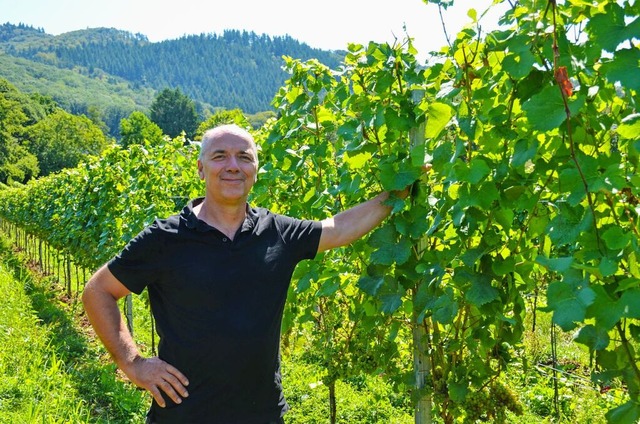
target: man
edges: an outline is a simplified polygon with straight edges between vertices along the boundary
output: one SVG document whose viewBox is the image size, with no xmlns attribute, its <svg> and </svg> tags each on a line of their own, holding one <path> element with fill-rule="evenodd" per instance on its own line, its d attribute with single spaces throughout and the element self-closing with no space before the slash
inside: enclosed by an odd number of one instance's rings
<svg viewBox="0 0 640 424">
<path fill-rule="evenodd" d="M 314 258 L 317 253 L 350 243 L 370 231 L 388 216 L 391 208 L 384 204 L 389 195 L 385 193 L 323 221 L 300 220 L 274 214 L 263 208 L 252 208 L 246 203 L 249 193 L 256 180 L 258 168 L 257 150 L 252 135 L 235 125 L 225 125 L 206 131 L 197 163 L 199 177 L 205 181 L 205 196 L 190 202 L 179 215 L 156 221 L 132 240 L 123 251 L 95 273 L 87 284 L 83 294 L 83 303 L 92 325 L 116 363 L 134 384 L 149 391 L 154 398 L 148 417 L 148 423 L 189 423 L 254 424 L 280 423 L 288 407 L 282 392 L 279 349 L 281 320 L 288 287 L 295 265 L 302 260 Z M 160 340 L 159 357 L 145 358 L 141 356 L 125 325 L 117 305 L 117 300 L 131 292 L 139 293 L 148 288 L 150 302 Z"/>
</svg>

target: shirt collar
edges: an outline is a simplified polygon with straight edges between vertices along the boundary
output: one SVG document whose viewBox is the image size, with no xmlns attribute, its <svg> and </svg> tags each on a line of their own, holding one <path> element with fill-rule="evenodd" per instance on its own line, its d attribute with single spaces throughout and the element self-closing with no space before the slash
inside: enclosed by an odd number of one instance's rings
<svg viewBox="0 0 640 424">
<path fill-rule="evenodd" d="M 183 209 L 180 214 L 181 219 L 189 229 L 194 229 L 201 232 L 205 232 L 213 230 L 214 228 L 198 218 L 194 213 L 193 208 L 204 201 L 204 197 L 198 197 L 188 202 L 188 203 Z M 241 232 L 250 231 L 255 227 L 258 220 L 258 214 L 256 210 L 248 205 L 247 203 L 246 208 L 247 213 L 244 221 L 241 227 Z"/>
</svg>

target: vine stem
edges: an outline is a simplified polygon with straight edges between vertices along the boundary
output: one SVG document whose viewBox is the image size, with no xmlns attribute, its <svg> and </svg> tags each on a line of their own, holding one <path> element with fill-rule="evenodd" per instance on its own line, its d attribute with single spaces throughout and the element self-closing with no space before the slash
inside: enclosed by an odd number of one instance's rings
<svg viewBox="0 0 640 424">
<path fill-rule="evenodd" d="M 448 34 L 443 15 L 442 10 L 443 9 L 441 4 L 438 4 L 438 9 L 440 20 L 442 26 L 446 41 L 450 49 L 452 46 L 449 35 Z"/>
<path fill-rule="evenodd" d="M 560 56 L 558 45 L 557 12 L 557 7 L 556 0 L 549 0 L 549 4 L 552 8 L 553 28 L 553 62 L 554 76 L 562 97 L 566 116 L 567 134 L 570 149 L 571 157 L 580 176 L 581 181 L 585 191 L 589 207 L 592 213 L 595 233 L 599 249 L 601 249 L 601 240 L 597 223 L 594 202 L 583 171 L 577 159 L 572 127 L 571 122 L 572 115 L 568 105 L 567 94 L 556 76 L 558 69 L 558 60 Z"/>
<path fill-rule="evenodd" d="M 640 381 L 640 370 L 635 360 L 635 357 L 629 345 L 629 341 L 626 337 L 625 331 L 620 322 L 616 323 L 616 328 L 620 336 L 622 345 L 627 356 L 629 360 L 629 363 L 635 375 L 637 381 Z"/>
</svg>

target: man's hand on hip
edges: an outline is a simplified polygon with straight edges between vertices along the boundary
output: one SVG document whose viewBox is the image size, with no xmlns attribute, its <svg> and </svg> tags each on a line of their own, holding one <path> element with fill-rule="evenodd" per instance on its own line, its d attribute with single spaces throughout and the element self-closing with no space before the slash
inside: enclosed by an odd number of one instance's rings
<svg viewBox="0 0 640 424">
<path fill-rule="evenodd" d="M 137 357 L 127 368 L 123 370 L 134 384 L 150 392 L 159 406 L 163 407 L 167 406 L 161 394 L 162 390 L 174 403 L 180 404 L 183 398 L 189 396 L 186 387 L 189 383 L 187 378 L 177 369 L 171 365 L 157 357 L 147 358 Z"/>
</svg>

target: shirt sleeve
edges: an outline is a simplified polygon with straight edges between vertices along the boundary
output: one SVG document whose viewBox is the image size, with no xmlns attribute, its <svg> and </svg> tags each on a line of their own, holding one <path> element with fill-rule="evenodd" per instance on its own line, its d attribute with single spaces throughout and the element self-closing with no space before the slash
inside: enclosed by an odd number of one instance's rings
<svg viewBox="0 0 640 424">
<path fill-rule="evenodd" d="M 279 232 L 285 244 L 292 246 L 294 250 L 299 255 L 298 260 L 315 258 L 318 251 L 319 243 L 322 230 L 322 225 L 320 221 L 295 219 L 287 216 L 279 215 L 276 220 Z"/>
<path fill-rule="evenodd" d="M 159 274 L 159 269 L 161 262 L 161 250 L 163 245 L 157 223 L 156 222 L 143 230 L 128 243 L 121 252 L 109 261 L 107 265 L 112 274 L 128 289 L 136 294 L 140 294 L 146 286 L 154 282 Z"/>
</svg>

